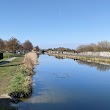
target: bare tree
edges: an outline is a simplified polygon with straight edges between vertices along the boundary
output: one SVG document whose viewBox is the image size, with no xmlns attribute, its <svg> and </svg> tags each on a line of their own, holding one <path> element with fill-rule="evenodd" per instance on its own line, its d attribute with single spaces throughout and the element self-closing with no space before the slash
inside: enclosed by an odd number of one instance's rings
<svg viewBox="0 0 110 110">
<path fill-rule="evenodd" d="M 110 42 L 106 41 L 102 41 L 98 43 L 98 45 L 101 51 L 110 51 Z"/>
<path fill-rule="evenodd" d="M 106 41 L 100 41 L 102 42 L 98 42 L 97 44 L 92 43 L 88 45 L 81 45 L 77 47 L 77 51 L 80 52 L 89 52 L 87 51 L 95 52 L 108 51 L 110 51 L 110 42 Z"/>
<path fill-rule="evenodd" d="M 23 44 L 23 46 L 24 50 L 29 51 L 30 51 L 34 48 L 33 47 L 32 43 L 28 40 L 26 40 Z"/>
<path fill-rule="evenodd" d="M 79 52 L 84 52 L 86 47 L 86 45 L 79 45 L 76 50 Z"/>
<path fill-rule="evenodd" d="M 0 51 L 5 51 L 5 44 L 4 39 L 3 41 L 0 37 Z"/>
<path fill-rule="evenodd" d="M 19 45 L 19 42 L 16 38 L 12 37 L 7 41 L 6 46 L 6 50 L 10 52 L 14 52 L 18 49 Z"/>
<path fill-rule="evenodd" d="M 40 49 L 39 46 L 36 46 L 35 48 L 38 53 Z"/>
</svg>

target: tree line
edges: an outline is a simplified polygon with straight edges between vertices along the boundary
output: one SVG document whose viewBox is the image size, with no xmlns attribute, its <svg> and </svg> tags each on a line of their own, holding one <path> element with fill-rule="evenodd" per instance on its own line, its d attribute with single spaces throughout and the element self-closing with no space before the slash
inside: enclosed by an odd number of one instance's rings
<svg viewBox="0 0 110 110">
<path fill-rule="evenodd" d="M 7 52 L 5 51 L 10 52 L 22 51 L 27 52 L 31 51 L 34 47 L 32 43 L 30 42 L 32 41 L 27 40 L 23 43 L 22 43 L 16 38 L 12 37 L 8 40 L 4 40 L 0 38 L 0 52 Z M 35 47 L 37 51 L 39 51 L 39 47 L 37 46 Z"/>
<path fill-rule="evenodd" d="M 100 41 L 102 42 L 88 44 L 86 45 L 79 45 L 76 50 L 78 52 L 89 52 L 87 51 L 93 52 L 97 52 L 110 51 L 110 42 L 106 41 Z"/>
<path fill-rule="evenodd" d="M 57 47 L 59 48 L 52 48 L 54 49 L 50 48 L 46 50 L 49 51 L 50 50 L 51 51 L 64 52 L 76 52 L 74 51 L 76 50 L 67 48 L 61 47 Z"/>
</svg>

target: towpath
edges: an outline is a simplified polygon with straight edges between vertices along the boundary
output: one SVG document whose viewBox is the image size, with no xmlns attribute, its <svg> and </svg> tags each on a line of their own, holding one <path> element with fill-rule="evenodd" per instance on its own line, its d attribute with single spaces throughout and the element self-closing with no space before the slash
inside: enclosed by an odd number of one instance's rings
<svg viewBox="0 0 110 110">
<path fill-rule="evenodd" d="M 8 60 L 1 62 L 0 61 L 0 65 L 3 65 L 11 62 L 12 61 L 18 57 L 11 57 L 13 58 L 9 58 Z"/>
</svg>

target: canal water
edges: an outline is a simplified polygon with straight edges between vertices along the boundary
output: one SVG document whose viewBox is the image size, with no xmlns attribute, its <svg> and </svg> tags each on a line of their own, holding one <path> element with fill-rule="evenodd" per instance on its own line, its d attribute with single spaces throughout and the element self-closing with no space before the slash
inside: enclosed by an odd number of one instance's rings
<svg viewBox="0 0 110 110">
<path fill-rule="evenodd" d="M 36 72 L 34 76 L 33 77 L 33 91 L 32 96 L 24 101 L 19 103 L 19 110 L 110 110 L 110 66 L 108 65 L 93 63 L 76 60 L 70 59 L 56 58 L 53 56 L 44 55 L 40 55 L 39 58 L 39 65 L 36 66 L 35 71 Z"/>
</svg>

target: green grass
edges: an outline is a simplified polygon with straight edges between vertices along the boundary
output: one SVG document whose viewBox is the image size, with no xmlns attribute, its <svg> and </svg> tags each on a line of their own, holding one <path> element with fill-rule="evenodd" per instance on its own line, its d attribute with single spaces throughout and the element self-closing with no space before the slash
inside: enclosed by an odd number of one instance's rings
<svg viewBox="0 0 110 110">
<path fill-rule="evenodd" d="M 8 60 L 8 58 L 4 58 L 0 60 L 0 63 L 4 61 Z"/>
<path fill-rule="evenodd" d="M 23 68 L 19 68 L 21 69 L 16 72 L 17 73 L 16 76 L 13 77 L 10 83 L 9 89 L 9 93 L 16 92 L 22 92 L 22 91 L 26 93 L 27 91 L 28 93 L 28 90 L 26 82 L 27 77 L 26 73 Z"/>
<path fill-rule="evenodd" d="M 3 57 L 5 58 L 18 57 L 23 57 L 24 55 L 25 54 L 20 54 L 8 53 L 3 53 Z"/>
<path fill-rule="evenodd" d="M 24 57 L 17 57 L 16 59 L 9 63 L 4 65 L 0 65 L 0 95 L 5 94 L 7 94 L 15 92 L 22 92 L 27 94 L 30 90 L 30 82 L 32 78 L 30 77 L 32 76 L 28 76 L 29 71 L 25 69 L 22 63 Z"/>
<path fill-rule="evenodd" d="M 16 59 L 9 63 L 4 65 L 0 65 L 0 95 L 4 94 L 8 94 L 14 92 L 21 92 L 21 91 L 25 93 L 28 93 L 29 87 L 28 88 L 29 84 L 27 81 L 28 77 L 27 72 L 24 68 L 22 64 L 23 58 L 25 57 L 17 57 Z M 8 101 L 10 99 L 1 98 L 0 101 L 0 110 L 16 110 L 16 109 L 12 107 L 11 108 L 9 104 L 11 103 Z M 4 61 L 8 58 L 5 58 L 1 61 Z"/>
<path fill-rule="evenodd" d="M 10 63 L 4 65 L 0 65 L 0 95 L 3 94 L 11 92 L 11 89 L 12 91 L 14 86 L 12 86 L 12 83 L 16 84 L 16 88 L 18 88 L 17 84 L 15 83 L 17 82 L 21 84 L 21 81 L 23 85 L 24 82 L 22 82 L 26 79 L 25 78 L 22 74 L 24 70 L 22 68 L 21 70 L 21 65 L 20 65 L 23 59 L 23 57 L 19 57 L 17 58 L 13 61 Z M 20 77 L 24 79 L 18 79 L 20 80 L 16 79 Z"/>
<path fill-rule="evenodd" d="M 3 57 L 6 58 L 10 58 L 14 56 L 14 54 L 12 53 L 3 53 Z"/>
</svg>

